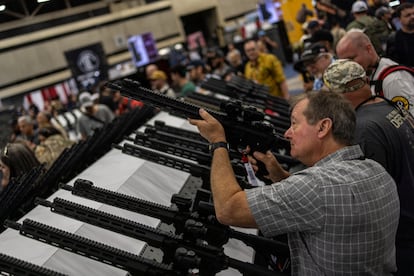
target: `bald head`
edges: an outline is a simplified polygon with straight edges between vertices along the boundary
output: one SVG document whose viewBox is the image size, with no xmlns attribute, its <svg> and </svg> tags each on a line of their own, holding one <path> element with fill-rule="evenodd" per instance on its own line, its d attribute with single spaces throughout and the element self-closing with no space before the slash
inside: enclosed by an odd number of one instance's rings
<svg viewBox="0 0 414 276">
<path fill-rule="evenodd" d="M 372 44 L 368 36 L 359 30 L 350 30 L 340 39 L 337 45 L 336 49 L 338 56 L 341 55 L 337 52 L 343 52 L 350 44 L 354 45 L 358 47 L 363 47 L 368 44 Z"/>
<path fill-rule="evenodd" d="M 375 49 L 367 35 L 359 30 L 350 30 L 341 38 L 336 47 L 336 51 L 338 58 L 343 59 L 350 59 L 360 64 L 366 71 L 369 76 L 373 68 L 375 68 L 376 64 L 378 61 L 379 57 L 375 50 Z"/>
</svg>

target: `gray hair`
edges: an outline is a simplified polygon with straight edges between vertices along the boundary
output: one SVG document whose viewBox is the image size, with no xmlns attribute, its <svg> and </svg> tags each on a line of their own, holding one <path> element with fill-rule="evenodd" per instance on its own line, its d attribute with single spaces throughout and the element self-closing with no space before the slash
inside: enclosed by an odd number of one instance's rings
<svg viewBox="0 0 414 276">
<path fill-rule="evenodd" d="M 309 100 L 308 106 L 303 112 L 309 124 L 313 125 L 322 119 L 329 118 L 332 122 L 332 133 L 335 140 L 340 143 L 346 145 L 351 145 L 353 142 L 356 123 L 356 116 L 353 108 L 350 103 L 340 94 L 315 91 L 304 93 L 292 98 L 290 102 L 292 110 L 300 101 L 307 99 Z"/>
<path fill-rule="evenodd" d="M 18 118 L 18 122 L 23 122 L 33 125 L 34 123 L 31 117 L 27 115 L 23 115 L 25 116 L 21 116 Z"/>
</svg>

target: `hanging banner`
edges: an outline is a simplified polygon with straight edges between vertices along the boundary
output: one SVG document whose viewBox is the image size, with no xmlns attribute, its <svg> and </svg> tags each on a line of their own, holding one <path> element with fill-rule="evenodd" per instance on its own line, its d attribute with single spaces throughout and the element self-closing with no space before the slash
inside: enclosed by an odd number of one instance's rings
<svg viewBox="0 0 414 276">
<path fill-rule="evenodd" d="M 65 52 L 65 56 L 74 79 L 75 79 L 79 90 L 88 90 L 90 91 L 93 87 L 97 86 L 100 81 L 106 81 L 108 77 L 108 67 L 105 54 L 101 43 L 94 44 L 71 50 Z"/>
</svg>

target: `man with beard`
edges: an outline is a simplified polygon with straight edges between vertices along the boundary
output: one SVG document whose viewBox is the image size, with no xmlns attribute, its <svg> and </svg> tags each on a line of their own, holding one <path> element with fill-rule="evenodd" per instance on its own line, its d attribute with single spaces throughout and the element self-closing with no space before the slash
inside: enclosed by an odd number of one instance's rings
<svg viewBox="0 0 414 276">
<path fill-rule="evenodd" d="M 226 63 L 225 60 L 224 54 L 220 49 L 212 48 L 207 52 L 207 56 L 208 64 L 211 68 L 211 73 L 221 78 L 223 78 L 230 68 Z"/>
<path fill-rule="evenodd" d="M 402 4 L 396 9 L 395 14 L 400 20 L 401 25 L 401 29 L 396 32 L 394 36 L 390 37 L 390 38 L 387 44 L 387 56 L 399 63 L 409 66 L 414 66 L 414 56 L 412 50 L 412 45 L 414 45 L 414 3 L 408 2 Z"/>
</svg>

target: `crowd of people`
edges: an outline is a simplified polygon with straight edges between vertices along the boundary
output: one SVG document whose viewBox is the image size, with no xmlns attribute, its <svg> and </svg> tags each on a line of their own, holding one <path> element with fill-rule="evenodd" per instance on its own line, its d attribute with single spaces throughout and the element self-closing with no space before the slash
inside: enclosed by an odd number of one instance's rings
<svg viewBox="0 0 414 276">
<path fill-rule="evenodd" d="M 313 16 L 313 10 L 303 5 L 300 19 L 305 25 L 299 59 L 293 67 L 303 75 L 304 93 L 291 98 L 281 62 L 271 49 L 280 46 L 259 29 L 256 37 L 245 41 L 241 50 L 230 43 L 225 50 L 215 46 L 204 50 L 199 56 L 167 69 L 151 64 L 144 69 L 151 90 L 172 97 L 183 97 L 202 91 L 201 85 L 208 75 L 227 81 L 234 75 L 241 76 L 267 87 L 270 95 L 288 99 L 291 104 L 291 125 L 284 135 L 290 142 L 292 157 L 300 161 L 307 168 L 294 172 L 285 170 L 270 151 L 265 153 L 251 152 L 250 161 L 257 171 L 259 162 L 264 163 L 273 184 L 244 190 L 238 184 L 232 168 L 224 129 L 218 121 L 204 110 L 200 110 L 201 120 L 190 119 L 190 123 L 197 127 L 201 135 L 209 141 L 212 149 L 211 188 L 217 218 L 222 224 L 257 228 L 267 237 L 271 238 L 284 233 L 288 235 L 292 275 L 414 275 L 414 129 L 414 75 L 405 70 L 394 71 L 383 77 L 382 70 L 394 65 L 414 66 L 414 60 L 409 50 L 414 38 L 414 3 L 404 2 L 393 10 L 386 1 L 376 0 L 370 6 L 366 1 L 357 0 L 350 3 L 348 11 L 333 1 L 316 1 L 315 18 L 306 19 Z M 2 174 L 1 188 L 5 188 L 9 180 L 42 163 L 49 167 L 63 150 L 75 143 L 55 118 L 55 109 L 38 111 L 34 108 L 16 119 L 14 135 L 2 151 L 0 166 Z M 73 103 L 81 112 L 76 128 L 78 139 L 85 139 L 93 134 L 94 130 L 110 122 L 117 116 L 134 108 L 140 108 L 144 103 L 122 97 L 118 91 L 112 91 L 101 84 L 93 91 L 81 92 Z"/>
<path fill-rule="evenodd" d="M 350 13 L 354 16 L 345 23 L 343 28 L 336 24 L 337 20 L 328 21 L 322 17 L 318 20 L 306 21 L 305 34 L 302 41 L 302 47 L 300 59 L 295 65 L 295 69 L 304 75 L 304 91 L 319 90 L 323 87 L 322 76 L 327 67 L 338 58 L 343 58 L 351 59 L 359 63 L 366 70 L 371 82 L 371 87 L 375 95 L 380 91 L 386 97 L 414 113 L 414 102 L 413 93 L 411 88 L 414 80 L 410 72 L 402 70 L 394 72 L 383 79 L 379 79 L 381 72 L 388 67 L 394 65 L 414 66 L 408 44 L 414 37 L 414 4 L 409 2 L 403 3 L 394 9 L 389 6 L 387 1 L 376 1 L 370 6 L 364 1 L 354 1 Z"/>
</svg>

